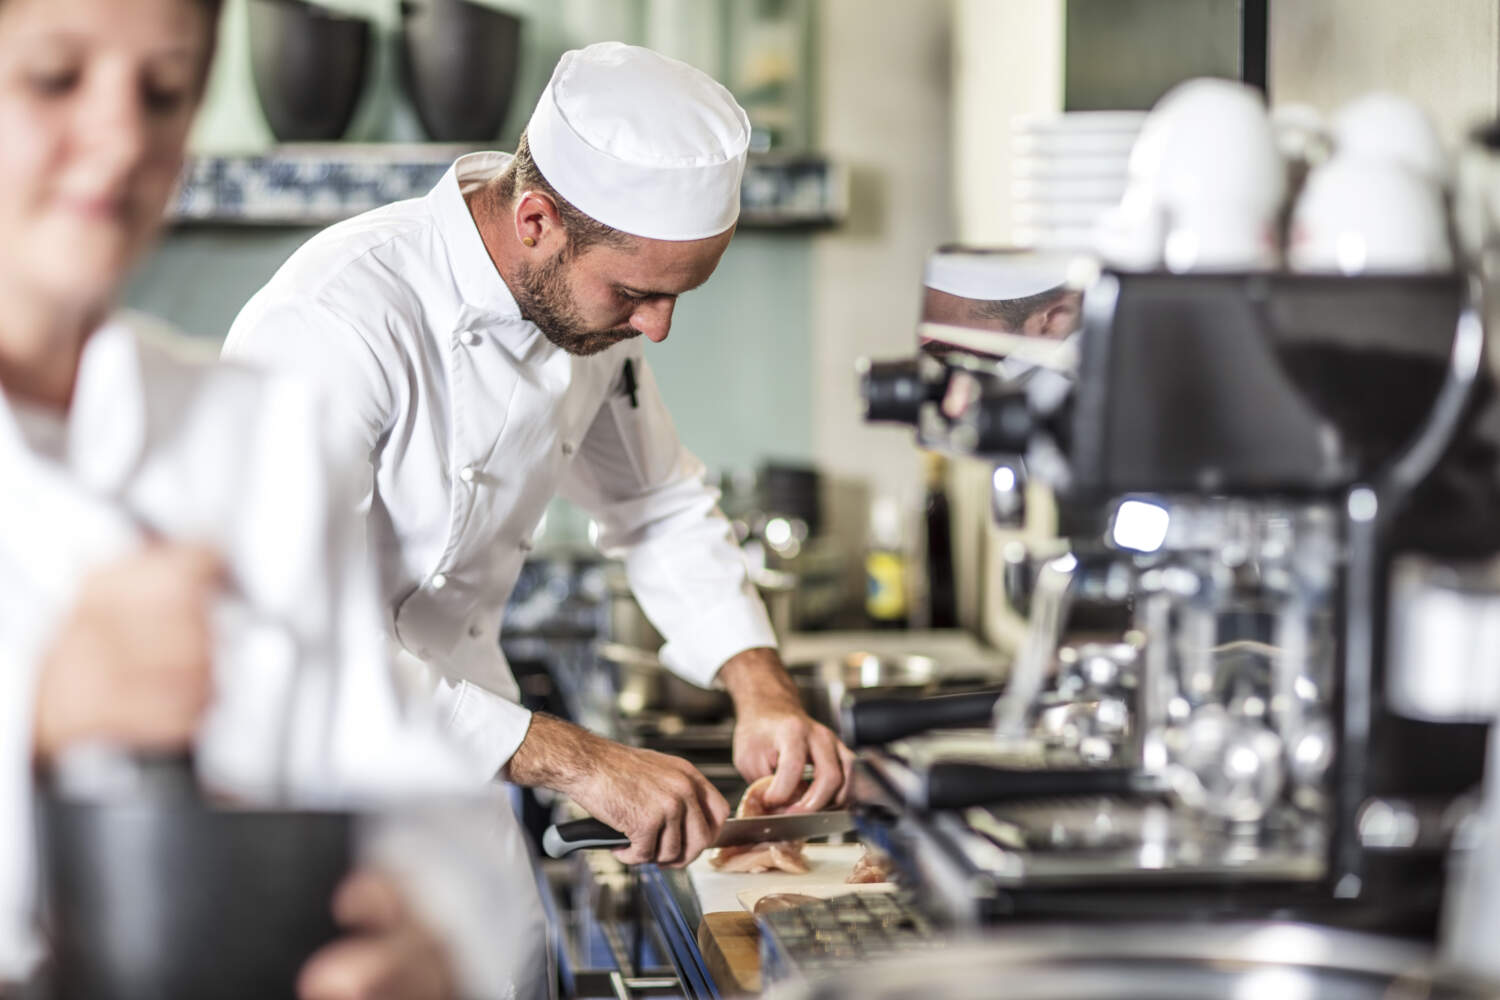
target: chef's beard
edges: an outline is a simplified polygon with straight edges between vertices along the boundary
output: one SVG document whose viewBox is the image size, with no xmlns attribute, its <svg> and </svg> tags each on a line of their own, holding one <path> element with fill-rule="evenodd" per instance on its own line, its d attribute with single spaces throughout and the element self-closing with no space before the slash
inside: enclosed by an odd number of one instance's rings
<svg viewBox="0 0 1500 1000">
<path fill-rule="evenodd" d="M 588 329 L 570 295 L 567 281 L 566 250 L 537 266 L 523 264 L 517 274 L 518 288 L 513 291 L 523 318 L 535 324 L 549 341 L 569 354 L 583 356 L 597 354 L 622 341 L 638 336 L 639 332 L 627 326 L 604 330 Z"/>
</svg>

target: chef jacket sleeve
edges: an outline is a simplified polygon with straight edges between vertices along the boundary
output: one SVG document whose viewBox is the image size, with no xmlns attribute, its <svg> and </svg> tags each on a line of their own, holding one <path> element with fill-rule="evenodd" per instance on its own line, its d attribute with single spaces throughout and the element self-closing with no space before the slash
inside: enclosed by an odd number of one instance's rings
<svg viewBox="0 0 1500 1000">
<path fill-rule="evenodd" d="M 726 660 L 747 649 L 777 645 L 766 610 L 754 588 L 728 520 L 717 510 L 718 492 L 704 482 L 705 468 L 681 443 L 649 367 L 638 355 L 631 357 L 633 390 L 623 384 L 606 400 L 586 434 L 563 481 L 562 494 L 592 514 L 599 527 L 598 547 L 610 557 L 623 557 L 630 585 L 648 618 L 666 638 L 661 660 L 673 671 L 698 685 L 709 686 Z"/>
</svg>

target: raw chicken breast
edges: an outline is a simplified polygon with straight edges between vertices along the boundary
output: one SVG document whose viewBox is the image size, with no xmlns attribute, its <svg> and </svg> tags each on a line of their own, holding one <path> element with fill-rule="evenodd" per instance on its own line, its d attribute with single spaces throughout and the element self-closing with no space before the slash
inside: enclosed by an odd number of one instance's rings
<svg viewBox="0 0 1500 1000">
<path fill-rule="evenodd" d="M 803 841 L 784 841 L 721 847 L 710 860 L 711 866 L 720 871 L 738 873 L 756 873 L 776 871 L 800 874 L 810 871 L 803 853 Z M 774 777 L 769 775 L 756 780 L 748 787 L 735 813 L 736 817 L 749 817 L 765 815 L 775 812 L 765 806 L 764 795 Z M 806 783 L 798 790 L 791 801 L 796 801 L 806 789 Z"/>
<path fill-rule="evenodd" d="M 889 858 L 882 853 L 866 846 L 864 852 L 854 865 L 851 873 L 845 884 L 880 883 L 890 881 L 892 866 Z"/>
</svg>

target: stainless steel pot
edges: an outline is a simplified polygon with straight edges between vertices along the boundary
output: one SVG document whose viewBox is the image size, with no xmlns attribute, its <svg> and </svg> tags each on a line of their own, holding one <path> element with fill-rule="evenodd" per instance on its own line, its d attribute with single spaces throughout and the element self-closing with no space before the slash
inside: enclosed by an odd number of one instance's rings
<svg viewBox="0 0 1500 1000">
<path fill-rule="evenodd" d="M 893 693 L 935 690 L 942 677 L 942 669 L 935 659 L 919 655 L 879 656 L 872 653 L 856 651 L 843 656 L 812 663 L 789 664 L 789 672 L 802 690 L 804 704 L 815 719 L 836 728 L 845 696 L 852 691 Z"/>
<path fill-rule="evenodd" d="M 884 693 L 936 691 L 947 673 L 936 659 L 918 655 L 880 656 L 866 652 L 852 652 L 843 656 L 808 662 L 787 663 L 788 672 L 797 685 L 804 708 L 815 719 L 837 730 L 842 703 L 849 692 Z M 678 677 L 663 666 L 657 653 L 622 643 L 608 642 L 597 647 L 599 657 L 619 670 L 618 709 L 629 717 L 648 712 L 674 713 L 691 722 L 723 720 L 733 712 L 731 697 L 721 689 L 703 689 Z"/>
<path fill-rule="evenodd" d="M 681 679 L 663 666 L 657 653 L 616 642 L 607 642 L 599 644 L 597 651 L 600 658 L 615 667 L 619 673 L 617 707 L 623 715 L 634 716 L 647 712 L 675 713 L 690 722 L 718 721 L 732 713 L 732 702 L 727 692 L 721 689 L 705 689 Z"/>
</svg>

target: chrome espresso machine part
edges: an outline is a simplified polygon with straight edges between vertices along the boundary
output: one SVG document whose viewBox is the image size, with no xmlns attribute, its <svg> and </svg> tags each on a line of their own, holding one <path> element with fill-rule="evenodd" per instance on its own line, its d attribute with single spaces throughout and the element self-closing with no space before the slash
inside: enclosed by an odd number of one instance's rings
<svg viewBox="0 0 1500 1000">
<path fill-rule="evenodd" d="M 861 751 L 856 794 L 882 839 L 931 909 L 963 924 L 1014 916 L 1087 917 L 1274 916 L 1429 934 L 1440 906 L 1443 852 L 1483 771 L 1485 730 L 1498 701 L 1485 657 L 1500 587 L 1492 562 L 1500 547 L 1500 458 L 1485 431 L 1492 401 L 1483 330 L 1459 276 L 1324 277 L 1277 274 L 1182 275 L 1104 272 L 1085 281 L 1080 329 L 1064 339 L 1031 341 L 1002 326 L 923 325 L 920 356 L 865 366 L 862 384 L 870 419 L 913 425 L 920 444 L 995 461 L 995 513 L 1015 517 L 1016 481 L 1026 476 L 1055 490 L 1066 554 L 1043 553 L 1026 567 L 1027 632 L 990 727 L 927 732 Z M 1114 640 L 1074 636 L 1079 604 L 1114 604 L 1130 621 Z M 1034 264 L 1015 254 L 947 250 L 973 274 L 990 265 L 999 290 L 1015 286 L 1008 273 Z"/>
</svg>

